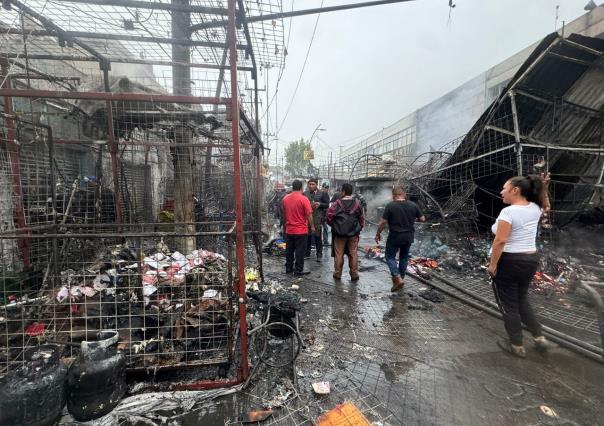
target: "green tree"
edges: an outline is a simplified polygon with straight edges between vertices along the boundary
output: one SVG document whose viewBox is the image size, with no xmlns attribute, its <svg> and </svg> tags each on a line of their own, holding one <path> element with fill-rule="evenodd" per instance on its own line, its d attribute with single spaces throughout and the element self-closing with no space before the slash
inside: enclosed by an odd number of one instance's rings
<svg viewBox="0 0 604 426">
<path fill-rule="evenodd" d="M 292 177 L 297 176 L 304 176 L 308 174 L 310 160 L 304 160 L 304 150 L 311 150 L 310 143 L 304 141 L 304 138 L 289 144 L 285 151 L 285 156 L 286 162 L 285 169 Z"/>
</svg>

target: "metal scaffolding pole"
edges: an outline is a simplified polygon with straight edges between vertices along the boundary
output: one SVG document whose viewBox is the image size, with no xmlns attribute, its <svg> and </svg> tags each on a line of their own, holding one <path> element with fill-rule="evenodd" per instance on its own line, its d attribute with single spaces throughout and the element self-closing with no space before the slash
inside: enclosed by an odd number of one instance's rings
<svg viewBox="0 0 604 426">
<path fill-rule="evenodd" d="M 227 38 L 229 47 L 230 71 L 232 132 L 233 152 L 233 165 L 234 169 L 233 180 L 235 199 L 236 239 L 236 249 L 237 267 L 236 290 L 238 295 L 240 332 L 242 356 L 241 362 L 240 379 L 245 381 L 249 372 L 247 345 L 247 328 L 245 282 L 244 239 L 243 218 L 243 209 L 241 187 L 240 157 L 239 112 L 237 67 L 236 32 L 236 0 L 228 0 L 228 18 Z"/>
</svg>

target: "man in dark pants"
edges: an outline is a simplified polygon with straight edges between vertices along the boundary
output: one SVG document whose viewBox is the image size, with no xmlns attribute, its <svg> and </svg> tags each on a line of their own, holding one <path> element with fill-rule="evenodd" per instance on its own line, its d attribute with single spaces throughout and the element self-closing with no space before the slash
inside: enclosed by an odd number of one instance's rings
<svg viewBox="0 0 604 426">
<path fill-rule="evenodd" d="M 304 275 L 309 273 L 304 271 L 304 256 L 305 254 L 309 227 L 313 233 L 316 230 L 313 222 L 313 212 L 309 199 L 302 194 L 302 182 L 296 179 L 292 184 L 292 192 L 283 198 L 282 205 L 282 210 L 284 226 L 284 233 L 286 237 L 286 273 L 294 273 L 294 275 Z"/>
<path fill-rule="evenodd" d="M 310 201 L 313 212 L 313 222 L 316 228 L 316 230 L 310 233 L 308 237 L 306 251 L 306 257 L 310 257 L 312 241 L 314 241 L 316 249 L 317 262 L 321 262 L 323 245 L 322 244 L 322 224 L 324 217 L 324 213 L 329 207 L 329 196 L 327 193 L 318 190 L 318 180 L 313 178 L 307 182 L 307 190 L 304 194 Z"/>
<path fill-rule="evenodd" d="M 406 195 L 404 191 L 401 187 L 394 187 L 392 191 L 393 201 L 386 205 L 382 218 L 379 223 L 375 238 L 376 243 L 379 243 L 381 239 L 381 233 L 387 224 L 389 228 L 389 233 L 387 238 L 385 255 L 387 264 L 391 273 L 393 285 L 390 291 L 395 292 L 403 288 L 404 284 L 403 280 L 405 275 L 408 261 L 410 247 L 414 240 L 414 227 L 415 221 L 425 222 L 425 218 L 416 204 L 410 201 L 406 200 Z M 398 266 L 396 259 L 397 251 L 399 255 Z"/>
<path fill-rule="evenodd" d="M 324 213 L 323 218 L 323 232 L 322 243 L 324 247 L 330 245 L 329 240 L 329 233 L 328 226 L 326 222 L 326 215 L 327 209 L 325 209 L 323 213 Z M 327 195 L 327 200 L 329 200 L 330 199 L 329 194 L 330 187 L 328 182 L 323 182 L 322 187 L 322 192 Z"/>
</svg>

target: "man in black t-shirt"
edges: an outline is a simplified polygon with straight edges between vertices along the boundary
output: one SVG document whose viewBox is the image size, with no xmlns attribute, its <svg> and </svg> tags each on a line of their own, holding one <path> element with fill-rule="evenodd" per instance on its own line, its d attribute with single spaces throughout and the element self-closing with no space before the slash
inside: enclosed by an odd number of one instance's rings
<svg viewBox="0 0 604 426">
<path fill-rule="evenodd" d="M 390 291 L 395 292 L 403 288 L 404 284 L 404 278 L 408 261 L 410 247 L 414 240 L 414 227 L 415 221 L 425 222 L 425 218 L 417 205 L 413 202 L 406 200 L 406 195 L 404 191 L 401 187 L 394 187 L 392 191 L 393 201 L 387 204 L 379 224 L 375 238 L 376 243 L 379 243 L 381 239 L 381 233 L 387 224 L 389 228 L 389 232 L 386 244 L 385 256 L 392 278 L 393 285 Z M 397 265 L 396 256 L 398 252 L 399 260 Z"/>
</svg>

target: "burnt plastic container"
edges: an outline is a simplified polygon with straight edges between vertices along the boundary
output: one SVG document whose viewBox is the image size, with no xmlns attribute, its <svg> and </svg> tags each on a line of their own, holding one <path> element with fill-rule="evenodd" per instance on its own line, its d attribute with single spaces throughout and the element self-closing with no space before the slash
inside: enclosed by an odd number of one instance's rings
<svg viewBox="0 0 604 426">
<path fill-rule="evenodd" d="M 99 331 L 96 341 L 82 341 L 81 346 L 81 351 L 78 357 L 71 366 L 67 375 L 67 408 L 75 420 L 86 421 L 98 418 L 112 411 L 122 398 L 126 390 L 126 360 L 124 354 L 117 351 L 118 335 L 117 331 Z"/>
<path fill-rule="evenodd" d="M 24 354 L 25 362 L 23 366 L 8 373 L 4 378 L 0 379 L 0 425 L 48 426 L 53 425 L 61 414 L 66 399 L 65 384 L 67 368 L 60 360 L 61 352 L 61 346 L 48 344 L 29 349 Z"/>
</svg>

